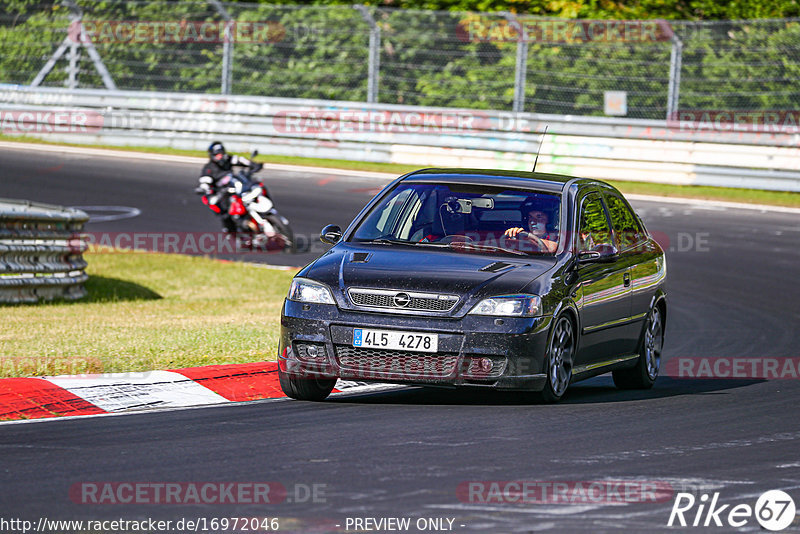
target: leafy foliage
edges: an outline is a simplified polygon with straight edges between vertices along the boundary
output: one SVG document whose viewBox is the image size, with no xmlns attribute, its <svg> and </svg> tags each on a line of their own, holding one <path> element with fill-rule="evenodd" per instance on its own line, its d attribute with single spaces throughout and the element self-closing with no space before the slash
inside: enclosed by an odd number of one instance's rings
<svg viewBox="0 0 800 534">
<path fill-rule="evenodd" d="M 568 17 L 572 28 L 580 27 L 575 19 L 672 19 L 671 27 L 684 45 L 679 107 L 683 109 L 794 109 L 800 97 L 795 81 L 800 73 L 800 23 L 797 19 L 726 22 L 679 22 L 675 19 L 708 19 L 798 16 L 800 12 L 799 0 L 716 3 L 709 0 L 644 0 L 635 4 L 597 0 L 371 0 L 369 12 L 380 30 L 379 101 L 385 103 L 509 110 L 512 104 L 520 35 L 515 24 L 564 23 L 541 17 Z M 358 101 L 366 100 L 371 25 L 351 4 L 338 0 L 321 0 L 298 5 L 283 3 L 225 3 L 226 10 L 237 25 L 262 24 L 260 35 L 236 39 L 232 45 L 232 94 Z M 525 76 L 525 110 L 545 113 L 602 115 L 604 91 L 626 90 L 630 117 L 665 118 L 672 41 L 544 39 L 528 38 Z M 92 41 L 119 89 L 220 93 L 225 39 L 221 29 L 214 40 L 128 39 L 115 32 L 121 22 L 179 23 L 184 30 L 205 21 L 223 29 L 225 17 L 203 0 L 134 2 L 115 0 L 77 0 L 84 13 L 83 20 L 99 33 Z M 0 24 L 0 83 L 29 84 L 69 33 L 71 12 L 58 1 L 6 0 Z M 85 49 L 78 49 L 79 87 L 103 87 L 102 81 Z M 66 85 L 69 50 L 45 79 L 44 86 Z M 499 10 L 510 10 L 520 15 L 503 15 Z M 421 7 L 447 11 L 420 11 Z"/>
</svg>

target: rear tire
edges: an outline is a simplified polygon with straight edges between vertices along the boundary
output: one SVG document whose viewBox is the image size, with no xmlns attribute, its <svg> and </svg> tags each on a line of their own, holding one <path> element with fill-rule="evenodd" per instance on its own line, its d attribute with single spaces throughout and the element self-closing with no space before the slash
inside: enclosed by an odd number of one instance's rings
<svg viewBox="0 0 800 534">
<path fill-rule="evenodd" d="M 278 370 L 279 382 L 282 390 L 288 397 L 299 400 L 316 401 L 321 401 L 327 398 L 332 391 L 336 383 L 336 379 L 324 379 L 311 377 L 305 378 L 292 378 L 279 369 Z"/>
<path fill-rule="evenodd" d="M 663 317 L 660 307 L 656 306 L 648 313 L 638 350 L 639 356 L 635 367 L 612 372 L 614 383 L 620 389 L 650 389 L 654 384 L 659 374 L 661 353 L 663 346 L 663 334 L 664 330 Z"/>
<path fill-rule="evenodd" d="M 284 252 L 289 253 L 297 253 L 297 246 L 293 232 L 289 225 L 283 223 L 280 216 L 270 216 L 268 219 L 269 223 L 273 226 L 276 232 L 285 238 L 288 242 L 284 247 Z"/>
<path fill-rule="evenodd" d="M 566 392 L 571 381 L 574 355 L 576 346 L 575 328 L 568 315 L 561 315 L 556 321 L 553 328 L 546 355 L 547 377 L 545 388 L 538 394 L 541 401 L 548 404 L 560 401 Z"/>
</svg>

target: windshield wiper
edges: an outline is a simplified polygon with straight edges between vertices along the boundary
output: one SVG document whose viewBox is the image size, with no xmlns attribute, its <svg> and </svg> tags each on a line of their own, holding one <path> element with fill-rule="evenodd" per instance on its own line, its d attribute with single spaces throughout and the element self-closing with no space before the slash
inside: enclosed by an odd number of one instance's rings
<svg viewBox="0 0 800 534">
<path fill-rule="evenodd" d="M 511 254 L 525 256 L 529 256 L 526 252 L 490 245 L 479 244 L 466 242 L 454 242 L 447 245 L 451 248 L 459 248 L 471 250 L 491 252 L 498 252 Z"/>
<path fill-rule="evenodd" d="M 400 240 L 396 239 L 384 238 L 376 238 L 376 239 L 365 241 L 362 243 L 373 244 L 404 244 L 407 242 Z"/>
<path fill-rule="evenodd" d="M 443 246 L 440 244 L 420 242 L 415 242 L 398 239 L 382 238 L 377 238 L 372 240 L 361 242 L 367 244 L 390 244 L 394 245 L 396 244 L 413 246 L 426 245 Z"/>
<path fill-rule="evenodd" d="M 382 244 L 416 246 L 424 246 L 441 248 L 462 249 L 491 252 L 497 252 L 525 256 L 529 255 L 525 252 L 496 246 L 465 242 L 453 242 L 447 243 L 425 242 L 415 242 L 382 237 L 371 240 L 362 242 L 368 244 Z"/>
</svg>

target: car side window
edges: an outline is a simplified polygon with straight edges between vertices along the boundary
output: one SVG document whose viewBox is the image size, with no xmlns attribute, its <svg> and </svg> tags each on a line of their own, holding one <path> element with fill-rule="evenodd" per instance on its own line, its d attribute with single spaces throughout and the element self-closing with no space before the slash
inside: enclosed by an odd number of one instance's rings
<svg viewBox="0 0 800 534">
<path fill-rule="evenodd" d="M 623 250 L 632 246 L 643 240 L 645 236 L 636 216 L 622 199 L 615 195 L 606 195 L 606 200 L 613 228 L 617 238 L 619 250 Z"/>
<path fill-rule="evenodd" d="M 375 215 L 377 219 L 374 224 L 374 229 L 371 229 L 368 236 L 363 237 L 373 238 L 385 235 L 393 235 L 395 231 L 403 230 L 396 227 L 401 214 L 404 210 L 413 209 L 414 201 L 418 201 L 418 196 L 412 188 L 399 193 L 387 203 L 383 210 Z M 368 228 L 372 225 L 364 225 Z"/>
<path fill-rule="evenodd" d="M 611 234 L 610 230 L 601 198 L 599 194 L 594 193 L 587 196 L 584 200 L 581 210 L 578 239 L 578 251 L 585 251 L 591 250 L 597 245 L 607 243 L 611 243 Z"/>
</svg>

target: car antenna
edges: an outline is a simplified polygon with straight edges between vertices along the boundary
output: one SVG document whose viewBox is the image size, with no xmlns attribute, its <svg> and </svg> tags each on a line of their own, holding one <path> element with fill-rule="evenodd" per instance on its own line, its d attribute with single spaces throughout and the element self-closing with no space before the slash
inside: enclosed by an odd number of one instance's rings
<svg viewBox="0 0 800 534">
<path fill-rule="evenodd" d="M 544 131 L 542 135 L 535 159 L 532 171 L 530 172 L 535 172 L 536 165 L 538 161 L 539 152 L 540 152 L 546 133 L 547 133 L 548 125 L 545 125 Z"/>
</svg>

